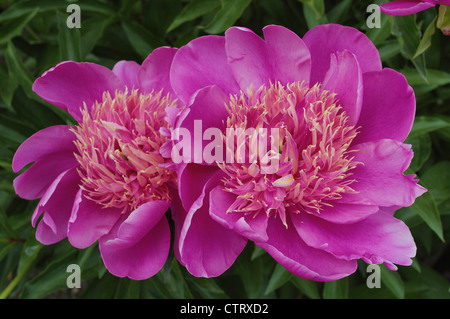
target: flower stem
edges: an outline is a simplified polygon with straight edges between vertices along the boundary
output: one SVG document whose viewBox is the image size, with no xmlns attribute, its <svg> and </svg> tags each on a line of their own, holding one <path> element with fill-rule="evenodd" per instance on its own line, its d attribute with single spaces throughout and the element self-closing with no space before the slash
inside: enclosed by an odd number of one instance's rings
<svg viewBox="0 0 450 319">
<path fill-rule="evenodd" d="M 0 299 L 6 299 L 13 290 L 23 278 L 26 274 L 33 263 L 34 259 L 32 259 L 28 261 L 28 262 L 17 275 L 9 284 L 0 294 Z"/>
</svg>

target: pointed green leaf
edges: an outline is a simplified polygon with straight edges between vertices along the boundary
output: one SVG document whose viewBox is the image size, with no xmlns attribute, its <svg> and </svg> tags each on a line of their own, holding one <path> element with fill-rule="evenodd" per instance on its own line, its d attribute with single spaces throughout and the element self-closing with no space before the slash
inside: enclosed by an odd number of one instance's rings
<svg viewBox="0 0 450 319">
<path fill-rule="evenodd" d="M 348 279 L 347 277 L 339 280 L 324 283 L 323 295 L 323 299 L 347 299 L 348 297 Z"/>
</svg>

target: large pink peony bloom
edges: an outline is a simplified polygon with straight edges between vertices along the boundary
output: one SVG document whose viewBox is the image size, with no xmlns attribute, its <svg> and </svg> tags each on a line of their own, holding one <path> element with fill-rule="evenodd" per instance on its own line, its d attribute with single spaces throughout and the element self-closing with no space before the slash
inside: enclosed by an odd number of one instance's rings
<svg viewBox="0 0 450 319">
<path fill-rule="evenodd" d="M 423 11 L 427 9 L 435 6 L 438 4 L 446 5 L 450 5 L 450 0 L 395 0 L 397 1 L 392 1 L 385 3 L 380 6 L 380 10 L 385 13 L 391 15 L 395 15 L 400 16 L 414 14 L 418 12 Z"/>
<path fill-rule="evenodd" d="M 314 27 L 302 39 L 286 28 L 273 25 L 263 28 L 264 40 L 248 29 L 239 27 L 228 28 L 224 36 L 205 36 L 194 40 L 178 50 L 172 64 L 170 77 L 173 90 L 188 107 L 172 123 L 175 128 L 187 130 L 193 136 L 202 136 L 198 129 L 219 128 L 223 134 L 221 143 L 214 142 L 215 152 L 239 148 L 260 151 L 254 135 L 250 134 L 242 139 L 229 138 L 226 132 L 259 128 L 277 129 L 278 134 L 264 137 L 277 145 L 277 149 L 253 160 L 246 153 L 212 163 L 203 156 L 211 151 L 211 136 L 192 142 L 193 154 L 186 153 L 178 171 L 178 188 L 185 216 L 178 215 L 175 238 L 178 246 L 177 257 L 194 276 L 218 276 L 230 267 L 249 240 L 253 241 L 293 274 L 305 278 L 320 281 L 336 280 L 355 272 L 359 258 L 370 264 L 384 264 L 391 269 L 396 269 L 396 265 L 410 265 L 416 252 L 416 246 L 407 226 L 392 215 L 397 208 L 410 205 L 425 191 L 411 175 L 403 176 L 413 156 L 411 146 L 402 144 L 412 128 L 415 112 L 415 99 L 413 91 L 402 74 L 382 66 L 377 49 L 365 35 L 354 28 L 331 24 Z M 278 157 L 279 165 L 267 168 L 267 161 Z M 180 142 L 174 134 L 174 146 Z"/>
<path fill-rule="evenodd" d="M 42 244 L 53 244 L 67 237 L 70 243 L 77 248 L 86 248 L 98 240 L 102 258 L 108 270 L 116 276 L 137 279 L 144 279 L 156 274 L 165 263 L 170 248 L 170 230 L 165 214 L 176 194 L 176 175 L 170 161 L 161 157 L 160 148 L 166 141 L 166 137 L 160 133 L 167 129 L 166 110 L 177 106 L 169 80 L 169 69 L 176 49 L 165 47 L 157 49 L 140 65 L 131 61 L 119 61 L 112 70 L 92 63 L 62 62 L 44 73 L 33 85 L 33 90 L 44 100 L 69 112 L 78 123 L 76 126 L 62 125 L 49 127 L 34 134 L 19 147 L 13 159 L 12 168 L 16 173 L 30 163 L 35 162 L 13 181 L 18 195 L 25 199 L 42 198 L 32 216 L 32 225 L 36 228 L 36 237 Z"/>
</svg>

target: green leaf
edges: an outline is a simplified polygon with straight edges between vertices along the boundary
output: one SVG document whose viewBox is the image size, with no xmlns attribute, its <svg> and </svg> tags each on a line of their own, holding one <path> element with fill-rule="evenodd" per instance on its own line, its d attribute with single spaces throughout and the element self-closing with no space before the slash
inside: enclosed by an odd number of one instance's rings
<svg viewBox="0 0 450 319">
<path fill-rule="evenodd" d="M 158 46 L 164 45 L 164 43 L 150 31 L 141 25 L 133 22 L 134 21 L 122 21 L 122 27 L 124 31 L 134 50 L 138 53 L 140 57 L 144 59 Z"/>
<path fill-rule="evenodd" d="M 405 294 L 405 290 L 403 281 L 400 275 L 397 271 L 392 271 L 387 268 L 383 265 L 380 265 L 380 275 L 383 286 L 384 285 L 391 291 L 396 298 L 400 299 L 404 299 Z"/>
<path fill-rule="evenodd" d="M 407 78 L 409 84 L 413 86 L 422 85 L 427 85 L 442 86 L 450 84 L 450 73 L 440 70 L 431 69 L 427 69 L 427 78 L 426 80 L 419 74 L 417 70 L 413 69 L 404 69 L 399 71 Z"/>
<path fill-rule="evenodd" d="M 415 15 L 409 15 L 405 16 L 392 16 L 393 21 L 393 25 L 392 32 L 397 38 L 400 44 L 401 48 L 401 52 L 408 58 L 409 58 L 414 65 L 421 76 L 426 80 L 427 76 L 427 71 L 425 65 L 425 59 L 423 54 L 416 58 L 414 58 L 420 43 L 421 33 L 419 28 L 415 20 Z"/>
<path fill-rule="evenodd" d="M 311 280 L 307 280 L 293 275 L 291 281 L 295 287 L 308 297 L 312 299 L 320 299 L 320 294 L 318 284 L 317 282 Z"/>
<path fill-rule="evenodd" d="M 39 10 L 39 8 L 37 7 L 26 15 L 13 20 L 8 22 L 0 28 L 0 46 L 8 42 L 15 37 L 21 34 L 26 25 L 32 20 Z"/>
<path fill-rule="evenodd" d="M 325 15 L 325 10 L 324 1 L 322 0 L 298 0 L 303 3 L 303 14 L 305 18 L 309 28 L 312 28 L 320 24 L 324 24 L 327 23 L 327 18 Z"/>
<path fill-rule="evenodd" d="M 230 27 L 240 18 L 244 11 L 248 6 L 251 2 L 251 0 L 221 0 L 221 8 L 216 15 L 213 20 L 204 31 L 210 34 L 218 34 L 223 32 Z"/>
<path fill-rule="evenodd" d="M 426 185 L 428 190 L 432 195 L 437 205 L 441 204 L 450 198 L 450 161 L 440 161 L 428 169 L 421 177 L 421 181 Z"/>
<path fill-rule="evenodd" d="M 284 268 L 284 267 L 277 263 L 273 272 L 270 279 L 264 294 L 267 295 L 279 288 L 290 280 L 293 275 L 293 274 Z"/>
<path fill-rule="evenodd" d="M 67 18 L 66 14 L 60 13 L 58 15 L 59 23 L 58 27 L 59 29 L 58 36 L 58 40 L 60 51 L 60 58 L 63 62 L 68 60 L 80 62 L 82 61 L 81 44 L 80 37 L 80 29 L 76 28 L 67 28 L 66 18 Z"/>
<path fill-rule="evenodd" d="M 192 0 L 182 10 L 173 21 L 169 27 L 168 26 L 167 32 L 169 32 L 186 22 L 191 21 L 204 15 L 220 6 L 220 2 L 217 0 Z"/>
<path fill-rule="evenodd" d="M 324 285 L 323 294 L 323 298 L 326 299 L 347 299 L 348 297 L 348 278 L 342 278 L 342 279 L 325 283 Z"/>
<path fill-rule="evenodd" d="M 435 17 L 428 26 L 425 31 L 423 35 L 417 48 L 416 52 L 413 57 L 413 59 L 415 59 L 420 55 L 424 53 L 431 45 L 431 40 L 436 30 L 436 23 L 437 17 Z"/>
<path fill-rule="evenodd" d="M 8 72 L 10 76 L 14 79 L 21 85 L 28 97 L 33 97 L 35 96 L 32 90 L 33 78 L 31 74 L 25 67 L 22 61 L 20 60 L 19 55 L 14 45 L 10 42 L 9 42 L 6 49 L 5 56 L 8 68 Z"/>
<path fill-rule="evenodd" d="M 307 6 L 313 11 L 316 16 L 317 20 L 325 14 L 325 5 L 323 0 L 299 0 L 299 1 Z"/>
<path fill-rule="evenodd" d="M 410 210 L 411 209 L 416 212 L 435 233 L 442 241 L 444 241 L 442 224 L 438 209 L 434 200 L 430 192 L 426 192 L 415 200 L 414 204 L 410 206 Z M 423 186 L 426 188 L 426 185 Z"/>
<path fill-rule="evenodd" d="M 34 232 L 32 232 L 25 243 L 22 248 L 21 256 L 18 264 L 18 268 L 17 272 L 20 273 L 25 267 L 28 264 L 35 261 L 39 254 L 39 253 L 44 246 L 36 240 L 35 235 L 34 237 Z"/>
<path fill-rule="evenodd" d="M 435 116 L 417 116 L 414 121 L 414 123 L 408 138 L 412 138 L 438 130 L 450 127 L 450 123 L 443 119 L 439 117 Z"/>
<path fill-rule="evenodd" d="M 414 156 L 411 162 L 409 169 L 413 171 L 413 172 L 417 172 L 429 158 L 431 154 L 432 146 L 431 139 L 429 134 L 420 134 L 420 135 L 409 137 L 406 139 L 405 143 L 412 145 L 412 149 L 414 153 Z"/>
</svg>

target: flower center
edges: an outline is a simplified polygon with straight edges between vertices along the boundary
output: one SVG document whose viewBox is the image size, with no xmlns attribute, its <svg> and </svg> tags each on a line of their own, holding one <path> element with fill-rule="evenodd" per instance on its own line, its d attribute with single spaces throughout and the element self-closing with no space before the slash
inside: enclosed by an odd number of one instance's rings
<svg viewBox="0 0 450 319">
<path fill-rule="evenodd" d="M 237 148 L 245 144 L 248 154 L 255 149 L 261 154 L 261 139 L 271 145 L 262 151 L 268 156 L 245 157 L 245 161 L 228 162 L 219 166 L 227 174 L 224 180 L 225 190 L 238 196 L 227 212 L 247 213 L 255 215 L 264 212 L 268 215 L 276 212 L 287 228 L 286 211 L 293 213 L 319 213 L 324 206 L 332 206 L 333 201 L 342 197 L 342 193 L 352 193 L 356 192 L 349 186 L 355 181 L 350 178 L 352 169 L 359 163 L 353 161 L 349 147 L 358 132 L 354 126 L 348 124 L 348 117 L 339 104 L 334 94 L 320 88 L 319 83 L 311 88 L 299 83 L 292 83 L 285 86 L 273 83 L 270 87 L 263 86 L 257 90 L 249 89 L 246 96 L 232 97 L 228 106 L 229 115 L 227 121 L 227 129 L 239 129 L 257 128 L 254 134 L 248 134 L 241 142 L 226 140 L 227 151 L 231 146 Z M 268 135 L 260 134 L 258 143 L 255 135 L 262 128 L 267 129 Z M 276 164 L 268 169 L 267 162 L 268 158 L 277 159 Z"/>
<path fill-rule="evenodd" d="M 130 92 L 116 92 L 113 99 L 108 92 L 104 93 L 102 101 L 94 104 L 90 110 L 85 105 L 82 111 L 83 121 L 73 130 L 77 138 L 75 142 L 78 151 L 75 155 L 80 165 L 78 172 L 82 181 L 81 187 L 86 193 L 86 197 L 106 207 L 113 207 L 122 208 L 123 212 L 136 209 L 140 205 L 152 200 L 171 200 L 170 185 L 176 181 L 175 172 L 168 168 L 168 159 L 163 158 L 160 154 L 160 147 L 166 142 L 166 138 L 160 134 L 160 130 L 167 129 L 168 125 L 164 119 L 166 115 L 166 107 L 176 107 L 176 102 L 168 96 L 163 96 L 159 93 L 140 94 L 137 89 Z"/>
</svg>

